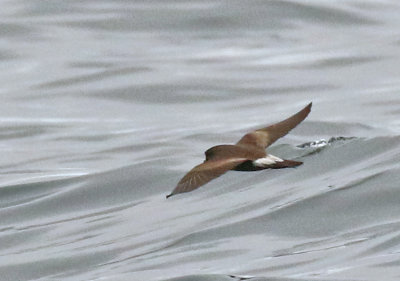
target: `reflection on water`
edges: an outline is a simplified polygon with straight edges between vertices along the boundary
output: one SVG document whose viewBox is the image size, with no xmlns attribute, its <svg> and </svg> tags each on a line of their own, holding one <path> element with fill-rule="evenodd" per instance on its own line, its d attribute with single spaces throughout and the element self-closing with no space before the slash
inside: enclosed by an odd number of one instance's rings
<svg viewBox="0 0 400 281">
<path fill-rule="evenodd" d="M 4 280 L 213 280 L 383 280 L 397 280 L 399 226 L 400 112 L 399 47 L 400 5 L 395 1 L 349 1 L 335 4 L 324 1 L 124 1 L 22 1 L 2 2 L 0 30 L 0 96 L 0 151 L 0 274 Z M 188 169 L 203 160 L 203 151 L 216 144 L 236 142 L 245 132 L 282 119 L 311 101 L 315 104 L 307 120 L 268 151 L 287 159 L 298 158 L 305 164 L 297 168 L 246 173 L 231 172 L 195 191 L 165 200 L 165 196 Z"/>
</svg>

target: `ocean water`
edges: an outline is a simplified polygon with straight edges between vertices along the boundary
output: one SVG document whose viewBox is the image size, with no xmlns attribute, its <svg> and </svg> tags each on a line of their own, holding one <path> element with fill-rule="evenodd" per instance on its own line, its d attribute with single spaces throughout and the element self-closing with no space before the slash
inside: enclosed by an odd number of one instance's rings
<svg viewBox="0 0 400 281">
<path fill-rule="evenodd" d="M 394 0 L 304 1 L 195 1 L 138 1 L 116 0 L 53 1 L 2 0 L 0 14 L 0 196 L 0 281 L 42 280 L 175 281 L 361 281 L 400 280 L 400 3 Z M 294 169 L 267 170 L 249 173 L 231 172 L 192 192 L 165 199 L 182 176 L 195 165 L 204 160 L 204 151 L 213 145 L 236 142 L 245 132 L 282 120 L 300 109 L 312 100 L 314 106 L 308 118 L 288 135 L 267 150 L 276 156 L 303 161 L 303 165 Z"/>
</svg>

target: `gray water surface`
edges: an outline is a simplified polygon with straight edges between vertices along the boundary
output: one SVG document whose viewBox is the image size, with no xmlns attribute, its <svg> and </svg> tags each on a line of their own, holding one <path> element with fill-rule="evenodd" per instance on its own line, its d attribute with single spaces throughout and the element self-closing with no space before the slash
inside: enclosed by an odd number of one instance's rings
<svg viewBox="0 0 400 281">
<path fill-rule="evenodd" d="M 0 194 L 0 279 L 9 281 L 42 280 L 234 281 L 239 280 L 264 281 L 361 281 L 400 280 L 400 4 L 395 0 L 377 1 L 221 1 L 93 1 L 2 1 L 0 12 Z M 314 108 L 306 121 L 270 148 L 269 153 L 305 163 L 296 169 L 267 170 L 250 173 L 230 172 L 195 191 L 165 199 L 182 176 L 195 165 L 203 161 L 203 152 L 213 145 L 236 142 L 247 131 L 282 120 L 311 102 Z"/>
</svg>

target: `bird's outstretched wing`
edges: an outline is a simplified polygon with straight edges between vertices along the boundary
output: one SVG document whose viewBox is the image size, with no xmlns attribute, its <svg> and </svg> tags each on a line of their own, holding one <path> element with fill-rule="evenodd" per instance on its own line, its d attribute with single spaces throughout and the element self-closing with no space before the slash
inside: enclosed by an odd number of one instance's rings
<svg viewBox="0 0 400 281">
<path fill-rule="evenodd" d="M 218 177 L 230 170 L 234 168 L 238 165 L 248 160 L 247 158 L 228 158 L 228 159 L 208 161 L 196 166 L 190 171 L 181 179 L 172 193 L 166 196 L 167 198 L 173 195 L 180 193 L 188 192 L 198 188 L 201 186 Z"/>
<path fill-rule="evenodd" d="M 237 145 L 243 145 L 256 146 L 264 149 L 269 146 L 273 143 L 278 139 L 284 136 L 306 118 L 311 111 L 312 103 L 311 103 L 297 113 L 286 119 L 280 122 L 261 129 L 256 130 L 245 135 L 240 139 Z"/>
</svg>

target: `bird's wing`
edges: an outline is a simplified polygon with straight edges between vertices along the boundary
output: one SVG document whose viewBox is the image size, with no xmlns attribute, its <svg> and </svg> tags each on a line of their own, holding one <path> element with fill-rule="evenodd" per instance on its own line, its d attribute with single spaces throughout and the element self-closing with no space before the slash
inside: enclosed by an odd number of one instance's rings
<svg viewBox="0 0 400 281">
<path fill-rule="evenodd" d="M 171 194 L 167 195 L 167 198 L 173 195 L 180 193 L 188 192 L 198 188 L 203 185 L 227 172 L 229 170 L 233 169 L 238 165 L 248 160 L 247 158 L 229 158 L 227 159 L 211 161 L 207 161 L 201 164 L 196 166 L 183 177 L 179 182 L 176 187 Z"/>
<path fill-rule="evenodd" d="M 245 135 L 240 139 L 237 145 L 245 145 L 256 146 L 264 149 L 269 146 L 273 143 L 278 139 L 284 136 L 291 130 L 296 127 L 299 123 L 303 121 L 311 111 L 312 103 L 311 103 L 297 113 L 286 119 L 280 122 L 261 129 L 256 130 Z"/>
</svg>

